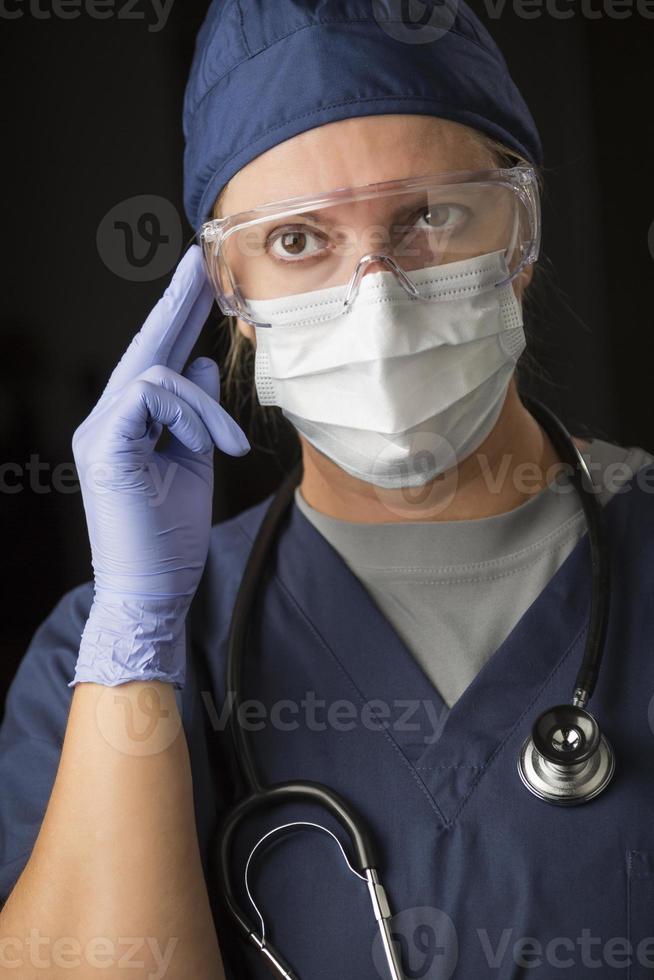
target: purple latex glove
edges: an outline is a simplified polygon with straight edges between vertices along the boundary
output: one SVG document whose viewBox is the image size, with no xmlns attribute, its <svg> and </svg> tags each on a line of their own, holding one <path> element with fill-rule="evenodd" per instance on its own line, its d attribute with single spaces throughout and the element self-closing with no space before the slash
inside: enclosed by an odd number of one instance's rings
<svg viewBox="0 0 654 980">
<path fill-rule="evenodd" d="M 111 686 L 135 679 L 168 681 L 181 689 L 185 679 L 185 617 L 204 570 L 210 539 L 213 489 L 213 445 L 233 456 L 245 455 L 251 446 L 241 429 L 219 404 L 220 382 L 217 364 L 209 358 L 197 358 L 180 374 L 214 302 L 198 246 L 193 245 L 181 259 L 171 282 L 115 368 L 96 406 L 73 434 L 72 447 L 80 481 L 94 569 L 95 596 L 82 636 L 75 674 L 68 687 L 85 680 Z M 165 425 L 171 431 L 170 445 L 161 453 L 154 449 Z"/>
</svg>

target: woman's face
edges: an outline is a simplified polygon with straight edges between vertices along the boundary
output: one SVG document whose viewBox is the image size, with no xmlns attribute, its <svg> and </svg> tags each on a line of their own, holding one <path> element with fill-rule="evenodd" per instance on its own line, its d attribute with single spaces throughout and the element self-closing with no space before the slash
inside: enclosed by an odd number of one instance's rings
<svg viewBox="0 0 654 980">
<path fill-rule="evenodd" d="M 490 149 L 485 146 L 474 131 L 463 125 L 431 116 L 403 114 L 386 114 L 338 120 L 303 132 L 271 148 L 242 168 L 230 181 L 224 193 L 220 209 L 222 216 L 292 197 L 323 193 L 337 188 L 402 178 L 441 171 L 464 170 L 479 170 L 496 167 L 497 162 Z M 527 274 L 513 282 L 519 296 L 532 273 L 528 266 Z M 238 319 L 238 326 L 242 333 L 254 341 L 254 328 Z"/>
</svg>

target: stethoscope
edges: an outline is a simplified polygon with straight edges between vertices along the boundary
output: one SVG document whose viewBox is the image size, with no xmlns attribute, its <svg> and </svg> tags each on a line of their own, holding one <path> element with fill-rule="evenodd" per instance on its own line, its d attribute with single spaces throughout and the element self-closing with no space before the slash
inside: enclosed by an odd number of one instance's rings
<svg viewBox="0 0 654 980">
<path fill-rule="evenodd" d="M 380 932 L 390 980 L 405 980 L 391 930 L 391 909 L 379 874 L 379 864 L 369 827 L 349 803 L 326 785 L 311 781 L 293 781 L 266 785 L 259 775 L 245 727 L 238 724 L 244 660 L 247 650 L 248 630 L 270 549 L 301 477 L 302 468 L 299 462 L 283 481 L 264 516 L 249 556 L 233 609 L 228 642 L 226 681 L 232 704 L 228 728 L 235 763 L 247 794 L 223 816 L 211 853 L 226 908 L 244 938 L 261 952 L 273 975 L 291 980 L 299 980 L 267 937 L 265 923 L 252 893 L 249 874 L 254 857 L 275 835 L 311 828 L 325 833 L 334 841 L 352 874 L 365 883 Z M 537 798 L 553 804 L 578 804 L 596 797 L 610 783 L 614 770 L 614 753 L 592 714 L 585 708 L 596 686 L 604 645 L 609 610 L 609 560 L 602 510 L 587 464 L 564 425 L 541 401 L 521 396 L 524 404 L 545 429 L 561 459 L 572 466 L 570 476 L 584 508 L 590 546 L 591 566 L 591 592 L 589 625 L 582 663 L 577 675 L 570 704 L 558 704 L 539 714 L 519 753 L 518 770 L 522 782 Z M 230 862 L 234 837 L 240 823 L 255 812 L 284 803 L 301 801 L 321 805 L 337 820 L 352 845 L 350 858 L 337 836 L 326 827 L 312 821 L 294 821 L 280 825 L 267 832 L 251 850 L 245 866 L 245 890 L 260 923 L 256 927 L 239 904 L 233 889 Z"/>
</svg>

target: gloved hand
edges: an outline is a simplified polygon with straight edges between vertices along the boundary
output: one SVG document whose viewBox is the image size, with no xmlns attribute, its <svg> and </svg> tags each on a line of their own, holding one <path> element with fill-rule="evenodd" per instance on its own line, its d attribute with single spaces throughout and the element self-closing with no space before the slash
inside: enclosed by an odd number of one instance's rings
<svg viewBox="0 0 654 980">
<path fill-rule="evenodd" d="M 213 487 L 213 444 L 230 455 L 243 456 L 251 448 L 242 430 L 218 403 L 220 382 L 217 364 L 209 358 L 197 358 L 180 374 L 212 306 L 212 294 L 203 268 L 200 248 L 193 244 L 180 261 L 171 282 L 115 368 L 96 406 L 76 430 L 72 440 L 91 547 L 94 576 L 94 600 L 82 636 L 74 678 L 68 686 L 87 680 L 111 686 L 135 679 L 161 679 L 182 688 L 185 678 L 185 617 L 204 569 L 210 540 Z M 170 444 L 164 452 L 153 451 L 165 424 L 171 432 Z"/>
</svg>

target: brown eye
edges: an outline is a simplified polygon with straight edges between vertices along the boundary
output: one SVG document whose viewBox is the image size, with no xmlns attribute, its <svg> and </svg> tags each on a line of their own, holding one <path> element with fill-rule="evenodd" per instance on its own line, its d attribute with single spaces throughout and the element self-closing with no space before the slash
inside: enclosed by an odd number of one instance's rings
<svg viewBox="0 0 654 980">
<path fill-rule="evenodd" d="M 299 261 L 315 255 L 325 249 L 327 243 L 323 235 L 308 229 L 286 227 L 278 230 L 268 239 L 267 247 L 275 259 L 288 262 Z"/>
<path fill-rule="evenodd" d="M 289 254 L 300 254 L 306 245 L 306 234 L 299 232 L 286 232 L 280 239 L 282 246 Z"/>
</svg>

